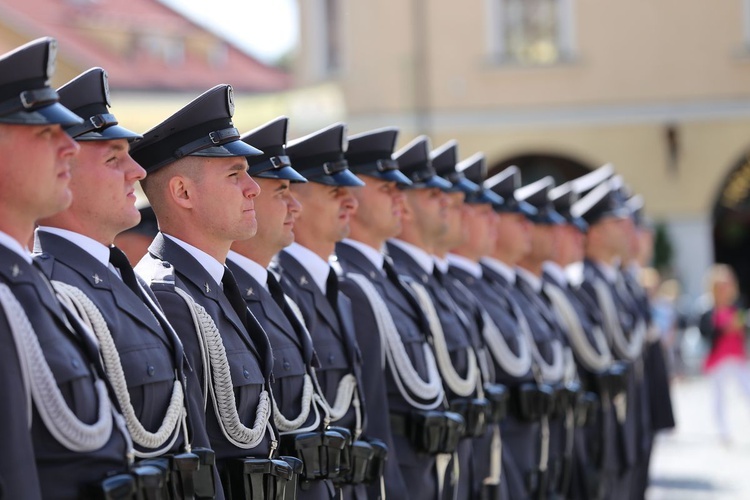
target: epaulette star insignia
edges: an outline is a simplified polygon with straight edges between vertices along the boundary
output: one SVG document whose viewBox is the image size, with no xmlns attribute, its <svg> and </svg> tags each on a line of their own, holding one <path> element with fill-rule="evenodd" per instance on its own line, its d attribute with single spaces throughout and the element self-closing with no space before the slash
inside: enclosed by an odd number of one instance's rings
<svg viewBox="0 0 750 500">
<path fill-rule="evenodd" d="M 102 278 L 99 277 L 98 274 L 94 274 L 92 277 L 92 280 L 93 278 L 95 284 L 97 284 L 97 285 L 103 281 Z"/>
<path fill-rule="evenodd" d="M 308 282 L 305 276 L 302 276 L 300 279 L 300 284 L 301 286 L 305 286 L 308 285 Z"/>
<path fill-rule="evenodd" d="M 205 293 L 209 294 L 211 290 L 209 285 L 207 281 L 204 285 L 205 291 Z"/>
<path fill-rule="evenodd" d="M 16 264 L 14 264 L 11 269 L 12 275 L 14 277 L 16 277 L 21 274 L 21 271 L 18 265 Z"/>
<path fill-rule="evenodd" d="M 246 290 L 246 296 L 248 296 L 249 297 L 254 295 L 254 291 L 252 287 L 251 287 Z"/>
</svg>

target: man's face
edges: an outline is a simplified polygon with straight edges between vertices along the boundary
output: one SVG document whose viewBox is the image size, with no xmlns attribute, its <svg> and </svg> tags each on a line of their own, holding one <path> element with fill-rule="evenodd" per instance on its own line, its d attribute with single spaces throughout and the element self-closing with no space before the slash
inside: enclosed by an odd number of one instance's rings
<svg viewBox="0 0 750 500">
<path fill-rule="evenodd" d="M 531 250 L 530 255 L 535 262 L 542 262 L 553 259 L 556 254 L 556 248 L 560 226 L 549 225 L 545 224 L 531 224 Z"/>
<path fill-rule="evenodd" d="M 447 200 L 446 211 L 446 230 L 439 240 L 441 249 L 448 250 L 464 243 L 468 237 L 467 228 L 462 223 L 462 216 L 465 196 L 463 192 L 446 193 Z"/>
<path fill-rule="evenodd" d="M 384 241 L 398 234 L 401 230 L 401 216 L 403 208 L 404 198 L 403 192 L 398 189 L 395 182 L 387 181 L 375 177 L 365 176 L 365 186 L 352 189 L 354 196 L 357 200 L 359 206 L 352 220 L 365 231 L 372 235 L 375 239 Z"/>
<path fill-rule="evenodd" d="M 260 187 L 260 193 L 255 200 L 256 215 L 258 220 L 258 228 L 254 239 L 275 253 L 289 245 L 294 241 L 294 224 L 302 206 L 292 194 L 290 188 L 290 181 L 281 179 L 270 179 L 258 177 L 254 179 Z"/>
<path fill-rule="evenodd" d="M 479 257 L 487 256 L 491 253 L 496 241 L 495 213 L 491 205 L 487 204 L 474 205 L 464 204 L 462 210 L 462 226 L 466 228 L 467 234 L 467 239 L 466 243 L 471 249 L 474 254 Z"/>
<path fill-rule="evenodd" d="M 414 223 L 420 227 L 425 239 L 432 243 L 437 242 L 439 238 L 443 236 L 447 230 L 447 196 L 438 188 L 426 188 L 424 189 L 413 189 L 405 191 L 405 201 L 408 207 L 409 215 L 414 221 Z"/>
<path fill-rule="evenodd" d="M 77 153 L 80 147 L 62 129 L 59 125 L 16 125 L 0 124 L 0 167 L 2 171 L 0 178 L 0 199 L 5 208 L 11 210 L 6 214 L 19 213 L 18 217 L 24 219 L 30 217 L 35 219 L 50 216 L 68 207 L 72 199 L 69 183 L 71 178 L 71 160 Z"/>
<path fill-rule="evenodd" d="M 73 201 L 69 210 L 81 223 L 81 227 L 86 229 L 87 236 L 110 244 L 118 233 L 134 226 L 140 221 L 140 215 L 135 206 L 135 183 L 147 174 L 129 155 L 129 143 L 124 139 L 104 141 L 88 141 L 80 143 L 80 154 L 74 159 L 70 187 L 73 194 Z"/>
<path fill-rule="evenodd" d="M 496 219 L 496 227 L 497 231 L 496 248 L 498 253 L 506 257 L 510 262 L 506 263 L 514 265 L 519 260 L 529 253 L 531 249 L 531 236 L 530 229 L 531 225 L 527 218 L 522 214 L 514 213 L 498 213 Z"/>
<path fill-rule="evenodd" d="M 628 220 L 623 218 L 607 217 L 597 223 L 595 229 L 599 231 L 600 239 L 600 243 L 606 246 L 614 256 L 625 257 L 628 251 L 629 240 L 628 229 Z"/>
<path fill-rule="evenodd" d="M 302 205 L 302 211 L 299 216 L 298 228 L 304 227 L 304 233 L 324 243 L 335 243 L 347 237 L 350 231 L 350 221 L 358 206 L 357 200 L 352 193 L 352 189 L 345 186 L 332 186 L 314 182 L 309 182 L 305 184 L 296 184 L 292 186 L 292 192 Z"/>
<path fill-rule="evenodd" d="M 258 184 L 247 174 L 247 162 L 244 157 L 222 157 L 220 158 L 200 158 L 202 164 L 199 178 L 188 184 L 188 189 L 192 189 L 192 193 L 188 193 L 192 200 L 192 207 L 195 219 L 207 236 L 217 241 L 231 241 L 243 240 L 253 237 L 257 230 L 257 224 L 254 202 L 260 191 Z"/>
<path fill-rule="evenodd" d="M 557 247 L 557 254 L 553 259 L 561 265 L 565 266 L 582 260 L 584 256 L 584 235 L 576 227 L 571 224 L 562 225 L 558 234 Z"/>
</svg>

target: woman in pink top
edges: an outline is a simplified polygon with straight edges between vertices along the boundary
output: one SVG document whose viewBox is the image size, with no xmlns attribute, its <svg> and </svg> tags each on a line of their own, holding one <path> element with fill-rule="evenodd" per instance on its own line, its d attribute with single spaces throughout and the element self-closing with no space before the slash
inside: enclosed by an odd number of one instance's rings
<svg viewBox="0 0 750 500">
<path fill-rule="evenodd" d="M 707 312 L 702 323 L 703 332 L 711 341 L 711 348 L 704 364 L 704 370 L 713 380 L 715 399 L 715 411 L 721 439 L 728 443 L 730 439 L 724 408 L 724 391 L 729 379 L 736 379 L 750 401 L 750 374 L 745 347 L 745 338 L 747 326 L 746 311 L 737 306 L 738 287 L 735 275 L 730 266 L 719 264 L 712 267 L 709 273 L 709 282 L 714 304 L 713 308 Z"/>
</svg>

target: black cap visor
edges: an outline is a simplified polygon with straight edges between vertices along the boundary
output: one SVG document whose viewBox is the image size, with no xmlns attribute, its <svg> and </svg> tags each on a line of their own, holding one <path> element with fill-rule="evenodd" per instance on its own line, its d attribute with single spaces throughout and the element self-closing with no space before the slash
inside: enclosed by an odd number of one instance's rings
<svg viewBox="0 0 750 500">
<path fill-rule="evenodd" d="M 214 157 L 227 157 L 250 156 L 254 156 L 262 154 L 262 151 L 255 148 L 238 139 L 233 141 L 209 147 L 193 152 L 189 153 L 189 156 Z"/>
<path fill-rule="evenodd" d="M 328 174 L 322 173 L 319 175 L 312 177 L 307 177 L 308 181 L 332 186 L 353 187 L 361 187 L 365 185 L 365 183 L 357 177 L 357 176 L 347 169 L 346 169 Z"/>
<path fill-rule="evenodd" d="M 452 189 L 448 190 L 451 192 L 462 192 L 468 196 L 470 196 L 480 191 L 480 187 L 478 185 L 461 175 L 456 181 L 452 181 Z"/>
<path fill-rule="evenodd" d="M 573 226 L 577 229 L 582 233 L 586 233 L 588 230 L 588 224 L 583 218 L 579 217 L 571 217 L 568 223 Z"/>
<path fill-rule="evenodd" d="M 63 126 L 77 125 L 83 122 L 81 118 L 60 103 L 53 103 L 49 105 L 31 110 L 26 110 L 14 112 L 0 117 L 0 123 L 28 125 L 36 125 L 59 124 Z"/>
<path fill-rule="evenodd" d="M 264 170 L 258 173 L 252 173 L 250 168 L 248 172 L 252 177 L 261 178 L 287 180 L 294 183 L 304 183 L 308 182 L 307 179 L 300 174 L 290 166 L 286 166 L 279 168 L 273 168 Z"/>
<path fill-rule="evenodd" d="M 125 139 L 129 142 L 134 142 L 143 138 L 141 135 L 127 129 L 118 125 L 113 125 L 104 129 L 91 131 L 83 134 L 74 136 L 75 141 L 105 141 L 110 140 Z"/>
<path fill-rule="evenodd" d="M 562 215 L 555 211 L 551 209 L 546 209 L 541 211 L 538 211 L 537 215 L 529 217 L 532 222 L 536 224 L 543 225 L 563 225 L 567 223 L 567 220 Z"/>
<path fill-rule="evenodd" d="M 412 181 L 412 184 L 409 186 L 398 186 L 404 189 L 424 189 L 437 188 L 443 191 L 446 191 L 454 185 L 452 184 L 441 177 L 434 175 L 419 182 Z"/>
<path fill-rule="evenodd" d="M 499 195 L 491 191 L 484 189 L 480 189 L 480 190 L 469 195 L 465 199 L 465 203 L 474 205 L 489 204 L 494 206 L 504 204 L 504 199 Z"/>
</svg>

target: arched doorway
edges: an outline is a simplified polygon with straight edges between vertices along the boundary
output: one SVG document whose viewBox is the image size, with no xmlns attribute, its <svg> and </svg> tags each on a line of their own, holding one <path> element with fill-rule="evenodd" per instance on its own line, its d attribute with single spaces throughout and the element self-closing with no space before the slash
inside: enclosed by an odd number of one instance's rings
<svg viewBox="0 0 750 500">
<path fill-rule="evenodd" d="M 560 155 L 540 153 L 530 153 L 512 157 L 501 161 L 491 166 L 489 170 L 489 176 L 493 175 L 512 165 L 517 166 L 522 174 L 523 183 L 528 184 L 549 175 L 553 177 L 557 186 L 558 185 L 580 176 L 592 170 L 594 166 L 588 165 L 576 159 Z"/>
<path fill-rule="evenodd" d="M 731 265 L 737 274 L 743 297 L 750 297 L 750 152 L 739 159 L 726 177 L 713 208 L 712 220 L 713 224 L 713 239 L 715 261 Z"/>
</svg>

